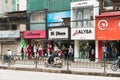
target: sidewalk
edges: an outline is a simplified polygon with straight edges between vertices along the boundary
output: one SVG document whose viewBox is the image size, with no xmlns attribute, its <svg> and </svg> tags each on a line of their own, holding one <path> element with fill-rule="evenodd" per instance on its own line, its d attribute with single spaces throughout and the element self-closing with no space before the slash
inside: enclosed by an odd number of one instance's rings
<svg viewBox="0 0 120 80">
<path fill-rule="evenodd" d="M 51 67 L 47 67 L 47 68 L 42 65 L 38 65 L 36 69 L 35 67 L 37 66 L 33 65 L 27 65 L 19 64 L 11 65 L 9 68 L 8 64 L 3 64 L 5 65 L 0 64 L 0 69 L 9 69 L 16 70 L 31 71 L 43 72 L 58 73 L 64 73 L 71 74 L 84 75 L 88 75 L 103 76 L 118 77 L 120 77 L 120 70 L 119 70 L 115 72 L 113 72 L 113 71 L 109 69 L 105 69 L 105 73 L 103 68 L 98 69 L 90 68 L 77 68 L 69 67 L 69 69 L 68 71 L 66 66 L 65 66 L 62 68 Z"/>
</svg>

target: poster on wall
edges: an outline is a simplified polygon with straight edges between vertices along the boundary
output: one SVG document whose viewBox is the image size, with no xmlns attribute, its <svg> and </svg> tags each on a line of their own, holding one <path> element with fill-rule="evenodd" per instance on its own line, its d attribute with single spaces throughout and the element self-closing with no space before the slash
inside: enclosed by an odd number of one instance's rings
<svg viewBox="0 0 120 80">
<path fill-rule="evenodd" d="M 68 39 L 68 35 L 69 33 L 68 28 L 49 28 L 48 31 L 48 39 Z"/>
<path fill-rule="evenodd" d="M 95 40 L 95 28 L 72 28 L 71 31 L 71 39 L 74 40 Z"/>
<path fill-rule="evenodd" d="M 48 27 L 55 26 L 60 26 L 65 25 L 63 23 L 63 19 L 61 18 L 65 18 L 70 17 L 70 11 L 64 11 L 66 12 L 62 12 L 48 13 L 47 15 L 47 19 Z"/>
</svg>

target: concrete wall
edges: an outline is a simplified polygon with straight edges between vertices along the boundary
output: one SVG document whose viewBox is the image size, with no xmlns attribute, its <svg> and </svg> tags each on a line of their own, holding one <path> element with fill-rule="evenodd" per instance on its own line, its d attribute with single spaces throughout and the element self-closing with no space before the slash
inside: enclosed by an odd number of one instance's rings
<svg viewBox="0 0 120 80">
<path fill-rule="evenodd" d="M 14 3 L 14 1 L 12 0 L 7 0 L 7 3 L 5 2 L 6 0 L 0 0 L 0 14 L 2 14 L 6 12 L 10 12 L 13 11 Z"/>
</svg>

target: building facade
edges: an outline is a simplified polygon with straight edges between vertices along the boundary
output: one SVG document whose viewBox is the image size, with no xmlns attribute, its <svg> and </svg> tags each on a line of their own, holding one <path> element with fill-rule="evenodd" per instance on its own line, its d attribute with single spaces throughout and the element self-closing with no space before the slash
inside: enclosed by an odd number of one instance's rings
<svg viewBox="0 0 120 80">
<path fill-rule="evenodd" d="M 38 43 L 42 44 L 43 47 L 44 45 L 45 51 L 48 46 L 48 44 L 52 45 L 53 49 L 55 44 L 60 48 L 64 45 L 65 45 L 67 50 L 68 50 L 70 44 L 74 49 L 74 57 L 77 61 L 77 58 L 83 60 L 81 59 L 91 60 L 91 57 L 92 50 L 94 50 L 94 54 L 92 58 L 102 58 L 102 54 L 101 49 L 102 44 L 108 41 L 108 38 L 104 40 L 98 39 L 99 35 L 97 34 L 99 30 L 96 30 L 97 25 L 98 23 L 95 23 L 97 18 L 103 19 L 103 23 L 105 21 L 104 18 L 108 18 L 108 16 L 104 17 L 102 16 L 101 18 L 101 13 L 110 12 L 110 11 L 114 12 L 119 11 L 120 7 L 119 5 L 120 1 L 118 0 L 67 0 L 9 0 L 4 0 L 6 1 L 1 0 L 0 3 L 1 4 L 0 11 L 1 16 L 0 21 L 0 49 L 2 54 L 5 53 L 7 48 L 12 48 L 13 52 L 18 53 L 17 51 L 19 51 L 19 47 L 23 46 L 26 47 L 29 43 L 29 45 Z M 110 43 L 115 44 L 119 42 L 119 39 L 109 39 Z M 117 17 L 120 15 L 112 15 Z M 3 6 L 5 7 L 3 9 L 2 5 Z M 110 13 L 106 13 L 107 15 Z M 118 22 L 118 26 L 119 28 L 119 24 Z M 94 17 L 97 16 L 96 18 Z"/>
<path fill-rule="evenodd" d="M 18 0 L 2 0 L 0 1 L 1 3 L 0 7 L 1 11 L 0 10 L 2 17 L 1 15 L 0 22 L 0 52 L 2 55 L 5 54 L 8 48 L 12 48 L 11 49 L 14 54 L 18 54 L 19 52 L 19 48 L 21 45 L 21 32 L 25 30 L 26 30 L 26 23 L 27 25 L 26 21 L 27 19 L 26 15 L 26 11 L 25 11 L 26 7 L 25 8 L 25 9 L 24 9 L 20 11 L 19 7 L 20 9 L 19 5 L 23 3 L 18 2 Z M 24 6 L 21 7 L 27 6 L 26 5 L 26 3 Z"/>
<path fill-rule="evenodd" d="M 96 46 L 97 44 L 95 38 L 95 15 L 99 15 L 99 4 L 97 0 L 94 0 L 94 3 L 93 1 L 92 3 L 93 0 L 88 0 L 86 1 L 72 2 L 71 5 L 71 39 L 74 40 L 74 44 L 75 48 L 74 50 L 75 54 L 74 57 L 75 57 L 82 60 L 82 59 L 85 60 L 90 60 L 90 58 L 95 58 Z M 92 50 L 94 50 L 94 54 L 91 53 Z"/>
</svg>

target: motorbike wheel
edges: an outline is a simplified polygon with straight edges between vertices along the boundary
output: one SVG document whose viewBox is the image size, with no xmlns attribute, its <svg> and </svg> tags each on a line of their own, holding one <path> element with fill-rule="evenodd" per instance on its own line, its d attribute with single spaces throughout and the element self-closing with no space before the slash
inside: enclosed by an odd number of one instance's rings
<svg viewBox="0 0 120 80">
<path fill-rule="evenodd" d="M 117 71 L 119 67 L 118 64 L 112 64 L 111 67 L 112 72 L 113 71 Z"/>
<path fill-rule="evenodd" d="M 15 61 L 13 60 L 12 59 L 10 63 L 13 65 L 15 64 Z"/>
</svg>

